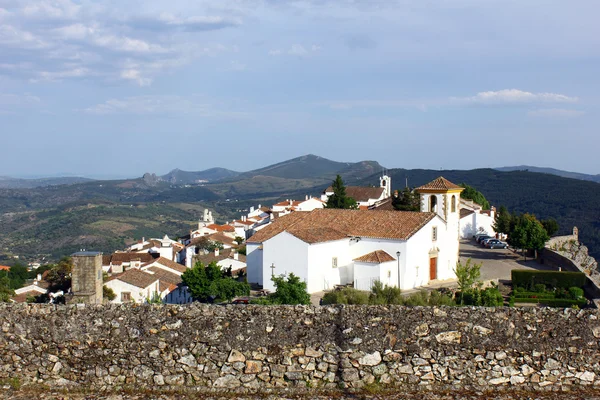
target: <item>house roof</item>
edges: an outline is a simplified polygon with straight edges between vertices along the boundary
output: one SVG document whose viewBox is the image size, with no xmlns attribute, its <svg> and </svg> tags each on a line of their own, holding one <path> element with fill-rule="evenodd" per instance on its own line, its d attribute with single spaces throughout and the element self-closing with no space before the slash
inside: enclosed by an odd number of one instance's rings
<svg viewBox="0 0 600 400">
<path fill-rule="evenodd" d="M 415 189 L 416 191 L 439 190 L 445 191 L 450 190 L 465 190 L 460 186 L 455 184 L 440 176 L 434 180 L 426 184 Z"/>
<path fill-rule="evenodd" d="M 390 211 L 394 211 L 396 210 L 393 205 L 393 201 L 391 196 L 374 204 L 368 207 L 369 210 L 384 211 L 382 210 Z"/>
<path fill-rule="evenodd" d="M 34 297 L 40 295 L 41 293 L 37 291 L 33 290 L 25 292 L 16 295 L 12 297 L 12 300 L 17 303 L 24 303 L 26 302 L 28 297 L 32 296 Z"/>
<path fill-rule="evenodd" d="M 168 259 L 164 257 L 159 257 L 159 258 L 151 262 L 144 265 L 145 266 L 153 264 L 159 264 L 170 269 L 177 271 L 181 273 L 185 272 L 187 269 L 187 267 L 183 265 Z"/>
<path fill-rule="evenodd" d="M 9 268 L 11 267 L 7 266 L 0 265 L 0 270 L 8 271 L 11 269 Z"/>
<path fill-rule="evenodd" d="M 182 282 L 182 277 L 177 274 L 167 271 L 159 267 L 153 266 L 146 270 L 151 272 L 160 279 L 160 283 L 174 284 L 176 285 Z"/>
<path fill-rule="evenodd" d="M 352 198 L 358 202 L 365 202 L 371 199 L 379 199 L 386 189 L 382 187 L 372 187 L 350 186 L 346 186 L 346 195 Z M 325 191 L 326 193 L 333 192 L 333 188 L 330 185 Z"/>
<path fill-rule="evenodd" d="M 236 241 L 232 238 L 229 236 L 219 232 L 209 235 L 208 237 L 210 240 L 219 242 L 232 246 L 236 246 L 238 245 Z"/>
<path fill-rule="evenodd" d="M 125 262 L 139 261 L 143 263 L 147 263 L 152 261 L 159 257 L 157 254 L 149 253 L 142 253 L 126 252 L 121 253 L 114 253 L 102 258 L 103 265 L 118 264 Z"/>
<path fill-rule="evenodd" d="M 386 262 L 395 261 L 395 258 L 385 251 L 381 250 L 377 250 L 370 253 L 364 255 L 355 259 L 353 261 L 368 263 L 373 263 L 378 264 Z"/>
<path fill-rule="evenodd" d="M 383 211 L 375 212 L 363 210 L 316 209 L 310 212 L 294 213 L 283 216 L 251 237 L 247 242 L 252 243 L 262 243 L 285 231 L 308 243 L 316 243 L 342 239 L 350 236 L 407 240 L 427 223 L 435 217 L 436 213 L 430 213 L 395 211 Z"/>
<path fill-rule="evenodd" d="M 234 232 L 235 230 L 235 228 L 234 227 L 230 225 L 225 225 L 212 224 L 205 226 L 209 229 L 214 230 L 218 232 Z"/>
<path fill-rule="evenodd" d="M 121 274 L 115 277 L 115 279 L 129 284 L 141 288 L 145 288 L 160 279 L 159 277 L 146 272 L 140 270 L 136 268 L 132 268 Z"/>
<path fill-rule="evenodd" d="M 461 208 L 460 211 L 460 217 L 461 219 L 466 217 L 474 213 L 474 211 L 469 209 L 463 208 Z"/>
</svg>

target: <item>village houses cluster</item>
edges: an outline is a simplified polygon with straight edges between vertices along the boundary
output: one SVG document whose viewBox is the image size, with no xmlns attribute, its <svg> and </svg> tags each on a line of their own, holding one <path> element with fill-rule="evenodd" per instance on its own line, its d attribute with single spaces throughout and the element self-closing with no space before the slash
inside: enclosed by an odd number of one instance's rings
<svg viewBox="0 0 600 400">
<path fill-rule="evenodd" d="M 324 207 L 333 190 L 330 186 L 318 197 L 307 196 L 302 200 L 287 199 L 268 207 L 252 207 L 240 219 L 222 224 L 216 224 L 211 211 L 205 209 L 196 229 L 175 240 L 168 237 L 143 239 L 124 250 L 102 256 L 102 271 L 105 276 L 104 285 L 115 292 L 115 303 L 158 301 L 176 304 L 188 303 L 193 300 L 180 275 L 200 261 L 205 265 L 214 262 L 223 269 L 230 268 L 233 275 L 244 274 L 250 284 L 268 291 L 274 290 L 272 276 L 293 273 L 306 282 L 308 293 L 330 290 L 339 285 L 349 285 L 361 290 L 370 290 L 376 281 L 403 289 L 419 288 L 440 281 L 455 279 L 454 267 L 459 259 L 459 238 L 469 238 L 480 232 L 494 234 L 495 209 L 483 210 L 478 204 L 460 198 L 463 188 L 441 177 L 416 189 L 420 197 L 420 211 L 394 211 L 392 189 L 390 176 L 382 175 L 378 187 L 347 186 L 346 194 L 356 200 L 359 210 L 328 209 Z M 46 293 L 48 286 L 43 275 L 39 275 L 32 283 L 16 291 L 15 301 L 25 301 L 28 297 Z M 246 245 L 246 255 L 237 252 L 241 245 Z"/>
</svg>

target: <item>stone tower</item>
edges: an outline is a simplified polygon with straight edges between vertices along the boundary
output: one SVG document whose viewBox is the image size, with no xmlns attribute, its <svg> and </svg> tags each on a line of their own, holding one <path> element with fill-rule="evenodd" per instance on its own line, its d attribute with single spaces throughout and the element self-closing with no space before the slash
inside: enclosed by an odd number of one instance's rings
<svg viewBox="0 0 600 400">
<path fill-rule="evenodd" d="M 72 255 L 73 262 L 72 277 L 71 297 L 69 301 L 75 303 L 102 304 L 103 299 L 103 284 L 102 261 L 102 253 L 96 252 L 90 252 L 82 251 Z"/>
</svg>

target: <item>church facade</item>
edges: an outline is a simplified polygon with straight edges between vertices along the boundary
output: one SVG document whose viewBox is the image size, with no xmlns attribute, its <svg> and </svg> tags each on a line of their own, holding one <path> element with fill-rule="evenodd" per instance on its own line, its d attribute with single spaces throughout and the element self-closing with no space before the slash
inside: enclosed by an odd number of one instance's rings
<svg viewBox="0 0 600 400">
<path fill-rule="evenodd" d="M 417 288 L 436 282 L 455 279 L 454 268 L 458 260 L 459 238 L 459 205 L 461 188 L 441 177 L 417 189 L 421 197 L 421 212 L 318 209 L 305 213 L 293 213 L 280 218 L 247 240 L 247 270 L 248 282 L 258 284 L 270 291 L 275 290 L 271 276 L 293 273 L 306 282 L 309 293 L 332 289 L 337 285 L 351 285 L 358 289 L 369 290 L 376 281 L 403 289 Z"/>
</svg>

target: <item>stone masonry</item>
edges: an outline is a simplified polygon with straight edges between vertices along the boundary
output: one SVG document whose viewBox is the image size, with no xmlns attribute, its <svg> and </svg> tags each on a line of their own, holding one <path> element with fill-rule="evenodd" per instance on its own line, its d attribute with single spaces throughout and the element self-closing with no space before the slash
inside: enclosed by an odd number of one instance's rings
<svg viewBox="0 0 600 400">
<path fill-rule="evenodd" d="M 0 381 L 17 378 L 24 385 L 45 385 L 50 388 L 78 385 L 93 390 L 134 388 L 248 392 L 301 390 L 308 387 L 334 391 L 359 389 L 363 387 L 446 390 L 516 390 L 539 391 L 590 388 L 600 384 L 600 323 L 598 310 L 447 307 L 353 306 L 318 307 L 304 306 L 216 306 L 193 303 L 189 305 L 95 305 L 83 304 L 63 306 L 28 304 L 0 305 Z"/>
</svg>

